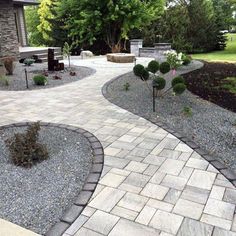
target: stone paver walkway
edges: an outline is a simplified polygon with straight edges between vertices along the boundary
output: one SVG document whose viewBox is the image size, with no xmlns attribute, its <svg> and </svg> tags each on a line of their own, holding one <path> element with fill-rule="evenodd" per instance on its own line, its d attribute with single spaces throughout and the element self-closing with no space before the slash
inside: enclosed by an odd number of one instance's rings
<svg viewBox="0 0 236 236">
<path fill-rule="evenodd" d="M 101 89 L 106 82 L 115 77 L 131 70 L 133 65 L 129 64 L 123 65 L 107 63 L 104 58 L 79 61 L 74 61 L 75 64 L 93 67 L 97 70 L 96 74 L 78 82 L 52 89 L 28 92 L 0 92 L 0 106 L 1 124 L 30 120 L 30 121 L 43 120 L 41 121 L 63 123 L 81 127 L 91 132 L 99 138 L 105 148 L 105 164 L 103 174 L 91 201 L 77 220 L 67 231 L 63 236 L 99 236 L 103 235 L 116 236 L 169 236 L 173 235 L 184 236 L 236 236 L 236 217 L 235 213 L 236 195 L 236 188 L 205 160 L 186 145 L 170 134 L 146 120 L 137 116 L 110 103 L 102 96 Z"/>
</svg>

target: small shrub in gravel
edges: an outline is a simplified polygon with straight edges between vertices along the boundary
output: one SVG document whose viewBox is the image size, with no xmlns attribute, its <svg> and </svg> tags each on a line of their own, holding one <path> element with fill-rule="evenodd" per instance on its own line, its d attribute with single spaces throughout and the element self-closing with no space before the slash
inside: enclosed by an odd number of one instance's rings
<svg viewBox="0 0 236 236">
<path fill-rule="evenodd" d="M 173 92 L 177 95 L 181 95 L 186 89 L 186 85 L 182 83 L 180 83 L 176 84 L 173 88 Z"/>
<path fill-rule="evenodd" d="M 125 91 L 129 91 L 130 87 L 130 84 L 128 82 L 124 84 L 124 89 Z"/>
<path fill-rule="evenodd" d="M 153 88 L 154 86 L 157 90 L 161 90 L 165 88 L 166 84 L 166 80 L 162 77 L 158 77 L 160 76 L 156 77 L 153 79 Z"/>
<path fill-rule="evenodd" d="M 33 77 L 33 82 L 34 80 L 35 85 L 42 86 L 46 85 L 47 81 L 47 78 L 43 75 L 37 75 Z"/>
<path fill-rule="evenodd" d="M 141 76 L 142 80 L 147 81 L 149 78 L 149 74 L 148 70 L 144 69 Z"/>
<path fill-rule="evenodd" d="M 182 76 L 179 76 L 175 77 L 172 81 L 172 87 L 173 87 L 177 84 L 181 83 L 185 84 L 185 81 L 183 77 Z"/>
<path fill-rule="evenodd" d="M 29 126 L 26 132 L 24 133 L 18 133 L 14 134 L 14 136 L 6 140 L 5 143 L 9 150 L 11 159 L 13 163 L 17 166 L 21 166 L 26 168 L 30 168 L 31 167 L 35 164 L 43 161 L 44 160 L 48 159 L 48 152 L 46 146 L 42 144 L 38 143 L 38 139 L 40 128 L 40 123 L 38 122 Z"/>
<path fill-rule="evenodd" d="M 138 64 L 134 66 L 133 71 L 136 76 L 141 77 L 143 72 L 145 69 L 143 65 L 139 64 Z"/>
<path fill-rule="evenodd" d="M 164 62 L 160 64 L 160 72 L 163 74 L 165 74 L 169 72 L 171 68 L 170 69 L 170 64 L 168 62 Z"/>
<path fill-rule="evenodd" d="M 187 106 L 186 105 L 183 109 L 183 114 L 186 116 L 191 117 L 192 115 L 192 108 Z"/>
<path fill-rule="evenodd" d="M 151 60 L 153 61 L 149 62 L 148 67 L 148 71 L 149 71 L 154 74 L 159 70 L 159 62 L 155 60 Z"/>
</svg>

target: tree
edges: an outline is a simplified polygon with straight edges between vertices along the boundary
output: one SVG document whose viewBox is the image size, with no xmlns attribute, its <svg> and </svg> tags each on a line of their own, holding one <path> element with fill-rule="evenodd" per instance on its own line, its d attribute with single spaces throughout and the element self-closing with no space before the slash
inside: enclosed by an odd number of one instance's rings
<svg viewBox="0 0 236 236">
<path fill-rule="evenodd" d="M 60 14 L 64 14 L 70 10 L 70 17 L 68 17 L 65 24 L 71 38 L 79 43 L 89 42 L 91 44 L 101 36 L 113 52 L 120 52 L 125 46 L 125 40 L 128 39 L 128 34 L 132 29 L 141 27 L 150 24 L 150 22 L 158 18 L 164 9 L 164 0 L 149 0 L 145 1 L 141 0 L 93 0 L 95 1 L 87 0 L 62 0 L 59 6 L 60 10 Z"/>
<path fill-rule="evenodd" d="M 26 22 L 28 34 L 29 45 L 32 46 L 42 46 L 46 44 L 46 42 L 43 37 L 42 33 L 38 30 L 37 26 L 40 24 L 40 20 L 38 12 L 38 6 L 27 6 L 25 10 Z"/>
</svg>

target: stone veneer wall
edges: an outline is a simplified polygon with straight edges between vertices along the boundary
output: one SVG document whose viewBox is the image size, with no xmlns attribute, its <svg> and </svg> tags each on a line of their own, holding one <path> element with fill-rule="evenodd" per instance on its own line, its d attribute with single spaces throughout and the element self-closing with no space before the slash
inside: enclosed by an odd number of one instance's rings
<svg viewBox="0 0 236 236">
<path fill-rule="evenodd" d="M 9 56 L 19 57 L 19 46 L 17 36 L 17 32 L 16 28 L 13 4 L 12 0 L 0 0 L 0 58 L 4 57 Z"/>
</svg>

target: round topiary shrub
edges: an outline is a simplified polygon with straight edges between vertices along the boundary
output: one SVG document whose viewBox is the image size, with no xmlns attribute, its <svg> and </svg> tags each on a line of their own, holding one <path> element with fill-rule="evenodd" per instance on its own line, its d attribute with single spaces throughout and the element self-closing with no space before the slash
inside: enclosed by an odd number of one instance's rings
<svg viewBox="0 0 236 236">
<path fill-rule="evenodd" d="M 185 84 L 185 81 L 183 77 L 182 76 L 179 76 L 175 77 L 172 81 L 172 87 L 173 87 L 177 84 L 181 83 Z"/>
<path fill-rule="evenodd" d="M 176 84 L 173 88 L 174 93 L 177 95 L 181 95 L 186 89 L 186 85 L 182 83 L 177 83 L 179 84 Z"/>
<path fill-rule="evenodd" d="M 153 80 L 153 88 L 154 86 L 157 90 L 161 90 L 165 88 L 166 84 L 166 80 L 164 78 L 160 77 L 155 77 Z"/>
<path fill-rule="evenodd" d="M 191 58 L 190 57 L 186 57 L 185 59 L 184 57 L 183 64 L 183 65 L 187 66 L 188 65 L 191 63 Z"/>
<path fill-rule="evenodd" d="M 165 74 L 169 72 L 171 68 L 170 69 L 170 64 L 168 62 L 164 62 L 160 64 L 160 72 L 163 74 Z"/>
<path fill-rule="evenodd" d="M 133 71 L 135 75 L 141 77 L 143 72 L 145 69 L 143 65 L 139 64 L 138 64 L 134 66 Z"/>
<path fill-rule="evenodd" d="M 33 77 L 33 82 L 34 80 L 35 85 L 42 86 L 46 85 L 47 83 L 47 78 L 43 75 L 37 75 Z"/>
<path fill-rule="evenodd" d="M 153 61 L 149 62 L 148 67 L 148 71 L 150 71 L 150 72 L 155 74 L 159 69 L 159 62 L 155 60 L 151 60 Z"/>
<path fill-rule="evenodd" d="M 148 70 L 144 69 L 142 72 L 141 78 L 146 81 L 149 79 L 149 74 Z"/>
</svg>

